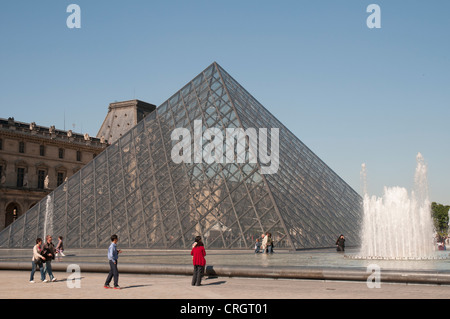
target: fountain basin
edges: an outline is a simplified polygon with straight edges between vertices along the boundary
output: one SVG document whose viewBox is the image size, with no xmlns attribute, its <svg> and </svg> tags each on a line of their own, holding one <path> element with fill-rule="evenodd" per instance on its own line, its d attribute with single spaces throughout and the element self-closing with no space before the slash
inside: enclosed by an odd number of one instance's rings
<svg viewBox="0 0 450 319">
<path fill-rule="evenodd" d="M 448 259 L 450 258 L 450 254 L 446 253 L 448 254 L 438 254 L 431 256 L 406 257 L 394 257 L 378 256 L 374 256 L 352 255 L 344 255 L 344 258 L 348 259 L 363 260 L 385 260 L 396 261 L 394 260 L 403 261 L 417 261 L 438 260 L 443 260 Z"/>
</svg>

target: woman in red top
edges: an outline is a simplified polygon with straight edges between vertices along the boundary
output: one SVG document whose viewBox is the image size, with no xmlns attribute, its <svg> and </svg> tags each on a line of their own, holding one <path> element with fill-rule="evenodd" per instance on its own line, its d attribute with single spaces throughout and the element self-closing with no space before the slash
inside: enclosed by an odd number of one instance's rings
<svg viewBox="0 0 450 319">
<path fill-rule="evenodd" d="M 194 268 L 192 281 L 192 285 L 199 286 L 201 285 L 201 280 L 204 273 L 206 262 L 205 258 L 206 252 L 200 236 L 196 236 L 195 241 L 195 242 L 191 251 L 191 255 L 193 256 L 193 262 Z"/>
</svg>

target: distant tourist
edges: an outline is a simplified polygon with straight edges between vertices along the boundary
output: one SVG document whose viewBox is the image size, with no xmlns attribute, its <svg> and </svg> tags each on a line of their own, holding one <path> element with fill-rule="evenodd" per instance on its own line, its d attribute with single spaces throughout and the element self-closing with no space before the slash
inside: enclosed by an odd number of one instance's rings
<svg viewBox="0 0 450 319">
<path fill-rule="evenodd" d="M 118 255 L 122 251 L 117 249 L 118 236 L 114 234 L 114 235 L 111 236 L 111 243 L 108 249 L 108 259 L 110 267 L 110 270 L 104 285 L 104 288 L 112 288 L 109 286 L 112 279 L 114 278 L 114 289 L 120 289 L 120 286 L 118 284 L 119 274 L 117 266 L 118 259 Z"/>
<path fill-rule="evenodd" d="M 36 244 L 33 248 L 32 267 L 31 273 L 30 276 L 30 283 L 34 283 L 34 276 L 36 268 L 36 267 L 40 267 L 39 268 L 41 276 L 41 281 L 45 281 L 45 274 L 43 264 L 44 259 L 45 261 L 45 257 L 41 255 L 42 247 L 42 241 L 41 237 L 36 239 Z"/>
<path fill-rule="evenodd" d="M 260 242 L 259 238 L 256 239 L 255 248 L 255 253 L 260 253 L 261 247 L 261 240 Z"/>
<path fill-rule="evenodd" d="M 56 279 L 53 274 L 52 271 L 52 267 L 51 262 L 55 257 L 55 252 L 56 252 L 54 244 L 52 242 L 52 236 L 48 235 L 46 237 L 46 242 L 43 247 L 42 254 L 45 258 L 45 262 L 44 273 L 45 271 L 44 278 L 48 273 L 50 281 L 54 282 Z M 47 282 L 47 279 L 44 279 L 44 282 Z"/>
<path fill-rule="evenodd" d="M 266 252 L 269 253 L 273 253 L 273 241 L 272 234 L 268 232 L 267 235 L 268 236 L 267 241 L 267 248 Z"/>
<path fill-rule="evenodd" d="M 262 247 L 263 253 L 273 253 L 273 242 L 272 238 L 271 233 L 267 232 L 266 233 L 263 239 L 262 243 Z"/>
<path fill-rule="evenodd" d="M 206 262 L 205 258 L 206 254 L 205 248 L 200 236 L 196 236 L 195 241 L 196 245 L 192 248 L 191 253 L 192 257 L 193 255 L 193 262 L 194 268 L 192 280 L 192 286 L 200 286 L 201 284 L 202 277 L 204 273 Z"/>
<path fill-rule="evenodd" d="M 345 240 L 344 235 L 341 234 L 338 238 L 336 242 L 337 247 L 337 251 L 345 251 Z"/>
<path fill-rule="evenodd" d="M 262 234 L 261 237 L 262 237 L 262 241 L 261 248 L 263 253 L 266 252 L 267 246 L 268 233 L 264 234 Z"/>
<path fill-rule="evenodd" d="M 63 237 L 61 236 L 59 236 L 58 239 L 59 240 L 57 245 L 56 248 L 56 256 L 65 256 L 63 252 L 64 251 L 63 242 Z"/>
</svg>

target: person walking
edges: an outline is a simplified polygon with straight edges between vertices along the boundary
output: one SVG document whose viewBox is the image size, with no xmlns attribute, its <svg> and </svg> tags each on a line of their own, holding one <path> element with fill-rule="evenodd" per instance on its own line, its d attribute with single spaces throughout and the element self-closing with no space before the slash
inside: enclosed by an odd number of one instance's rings
<svg viewBox="0 0 450 319">
<path fill-rule="evenodd" d="M 255 247 L 255 253 L 260 253 L 261 245 L 261 243 L 259 239 L 260 238 L 256 238 Z"/>
<path fill-rule="evenodd" d="M 34 283 L 34 276 L 36 269 L 36 267 L 40 267 L 39 268 L 41 276 L 41 281 L 45 281 L 45 274 L 43 264 L 43 260 L 45 260 L 45 257 L 41 255 L 42 247 L 42 241 L 41 237 L 36 239 L 36 244 L 33 248 L 32 267 L 31 273 L 30 276 L 30 283 Z"/>
<path fill-rule="evenodd" d="M 63 252 L 64 250 L 63 242 L 63 238 L 62 236 L 58 236 L 58 243 L 56 247 L 56 256 L 65 256 Z"/>
<path fill-rule="evenodd" d="M 345 240 L 344 235 L 341 234 L 338 238 L 336 242 L 337 247 L 337 251 L 345 251 Z"/>
<path fill-rule="evenodd" d="M 109 286 L 112 279 L 114 278 L 114 289 L 120 289 L 120 286 L 118 284 L 119 274 L 117 266 L 118 259 L 118 255 L 122 251 L 117 249 L 118 236 L 114 234 L 114 235 L 111 236 L 111 243 L 108 249 L 108 259 L 110 267 L 110 270 L 105 282 L 104 287 L 105 288 L 110 288 L 108 289 L 112 288 Z"/>
<path fill-rule="evenodd" d="M 267 253 L 273 253 L 273 243 L 272 234 L 268 232 L 267 235 L 267 240 L 266 245 L 267 249 Z"/>
<path fill-rule="evenodd" d="M 265 253 L 267 248 L 268 232 L 266 234 L 262 234 L 262 241 L 261 245 L 262 253 Z"/>
<path fill-rule="evenodd" d="M 267 232 L 266 233 L 263 239 L 262 244 L 262 252 L 265 253 L 271 253 L 273 252 L 272 247 L 273 239 L 272 241 L 271 233 Z"/>
<path fill-rule="evenodd" d="M 55 257 L 55 252 L 56 252 L 54 244 L 52 242 L 52 236 L 47 234 L 46 238 L 46 242 L 43 247 L 42 254 L 45 258 L 44 277 L 44 282 L 48 282 L 47 278 L 46 280 L 45 277 L 47 273 L 49 276 L 49 280 L 53 282 L 57 280 L 56 279 L 53 274 L 52 271 L 52 267 L 51 263 L 52 261 Z"/>
<path fill-rule="evenodd" d="M 205 260 L 206 253 L 203 242 L 202 243 L 201 236 L 196 236 L 195 241 L 196 245 L 192 248 L 191 253 L 193 257 L 193 262 L 194 268 L 192 280 L 192 286 L 200 286 L 206 263 L 206 258 Z"/>
</svg>

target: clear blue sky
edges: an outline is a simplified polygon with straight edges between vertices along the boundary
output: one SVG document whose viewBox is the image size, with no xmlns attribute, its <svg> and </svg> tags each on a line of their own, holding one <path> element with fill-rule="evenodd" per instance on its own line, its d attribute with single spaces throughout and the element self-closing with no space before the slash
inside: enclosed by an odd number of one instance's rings
<svg viewBox="0 0 450 319">
<path fill-rule="evenodd" d="M 360 172 L 361 164 L 367 163 L 369 193 L 380 196 L 384 186 L 401 186 L 411 189 L 414 175 L 416 154 L 421 151 L 427 163 L 431 200 L 450 205 L 450 18 L 450 1 L 389 1 L 369 0 L 296 1 L 234 0 L 127 1 L 57 0 L 33 1 L 9 0 L 0 4 L 0 118 L 14 117 L 18 121 L 35 122 L 39 125 L 70 129 L 95 136 L 106 114 L 109 103 L 136 98 L 159 105 L 215 60 L 335 171 L 361 194 Z M 81 6 L 81 29 L 70 29 L 66 27 L 67 7 L 71 2 Z M 368 29 L 366 8 L 371 2 L 381 6 L 381 29 Z"/>
</svg>

